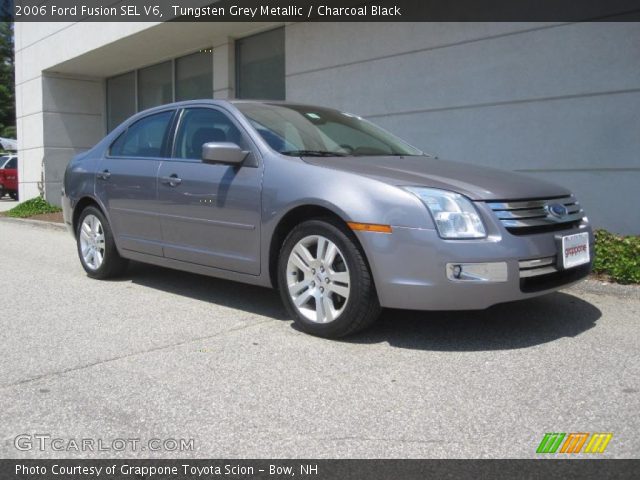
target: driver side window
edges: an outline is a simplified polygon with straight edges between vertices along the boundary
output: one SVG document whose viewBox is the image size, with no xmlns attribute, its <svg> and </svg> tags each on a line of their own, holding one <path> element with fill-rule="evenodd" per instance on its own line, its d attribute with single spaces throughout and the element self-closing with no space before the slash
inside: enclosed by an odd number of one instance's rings
<svg viewBox="0 0 640 480">
<path fill-rule="evenodd" d="M 218 110 L 210 108 L 191 108 L 184 111 L 180 123 L 175 144 L 174 158 L 200 160 L 202 155 L 202 145 L 209 142 L 229 142 L 237 144 L 244 150 L 249 150 L 249 145 L 239 129 L 226 114 Z"/>
</svg>

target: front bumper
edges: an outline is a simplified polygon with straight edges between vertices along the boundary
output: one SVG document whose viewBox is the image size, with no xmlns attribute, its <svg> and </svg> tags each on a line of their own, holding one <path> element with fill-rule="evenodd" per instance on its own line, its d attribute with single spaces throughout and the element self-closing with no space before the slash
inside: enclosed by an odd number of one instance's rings
<svg viewBox="0 0 640 480">
<path fill-rule="evenodd" d="M 593 259 L 593 236 L 590 226 L 584 222 L 580 227 L 554 232 L 520 236 L 512 235 L 505 231 L 482 240 L 442 240 L 435 230 L 400 227 L 393 227 L 393 233 L 387 234 L 368 232 L 358 232 L 358 237 L 363 246 L 372 271 L 380 302 L 383 307 L 422 310 L 465 310 L 484 309 L 495 304 L 530 298 L 557 290 L 587 276 L 591 268 L 591 263 L 565 270 L 552 271 L 543 275 L 526 277 L 520 268 L 531 260 L 546 259 L 557 256 L 558 237 L 580 232 L 589 232 L 591 262 Z M 462 282 L 450 280 L 447 275 L 447 264 L 484 263 L 490 262 L 506 262 L 506 280 L 494 282 Z"/>
</svg>

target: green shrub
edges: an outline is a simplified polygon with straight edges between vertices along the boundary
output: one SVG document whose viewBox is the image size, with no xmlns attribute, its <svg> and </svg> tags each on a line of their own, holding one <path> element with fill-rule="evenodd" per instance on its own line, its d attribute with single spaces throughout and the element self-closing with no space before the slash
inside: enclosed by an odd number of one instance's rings
<svg viewBox="0 0 640 480">
<path fill-rule="evenodd" d="M 640 283 L 640 236 L 621 236 L 615 235 L 605 230 L 596 230 L 595 235 L 595 249 L 594 272 L 607 275 L 613 280 L 619 283 L 627 284 L 632 283 Z"/>
<path fill-rule="evenodd" d="M 22 218 L 30 217 L 35 215 L 60 212 L 60 208 L 49 203 L 41 197 L 37 197 L 21 203 L 10 210 L 6 212 L 7 216 Z"/>
</svg>

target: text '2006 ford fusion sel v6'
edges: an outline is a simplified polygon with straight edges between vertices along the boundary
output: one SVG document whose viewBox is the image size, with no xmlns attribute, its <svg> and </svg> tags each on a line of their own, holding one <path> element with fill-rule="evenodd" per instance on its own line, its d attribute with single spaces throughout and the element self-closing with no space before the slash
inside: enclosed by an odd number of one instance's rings
<svg viewBox="0 0 640 480">
<path fill-rule="evenodd" d="M 247 283 L 277 288 L 287 309 L 302 330 L 318 336 L 339 337 L 361 330 L 376 320 L 382 307 L 425 310 L 482 309 L 496 304 L 548 293 L 585 277 L 591 269 L 593 237 L 589 223 L 576 198 L 565 188 L 518 174 L 433 158 L 359 116 L 326 108 L 282 102 L 200 100 L 176 103 L 141 112 L 123 123 L 90 150 L 72 159 L 65 173 L 63 195 L 64 218 L 76 238 L 80 262 L 90 277 L 104 279 L 122 273 L 129 259 Z"/>
</svg>

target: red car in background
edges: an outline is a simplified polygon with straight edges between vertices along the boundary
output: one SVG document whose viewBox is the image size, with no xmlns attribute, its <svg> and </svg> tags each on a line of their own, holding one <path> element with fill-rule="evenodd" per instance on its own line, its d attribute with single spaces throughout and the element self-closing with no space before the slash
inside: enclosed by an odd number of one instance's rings
<svg viewBox="0 0 640 480">
<path fill-rule="evenodd" d="M 17 156 L 12 155 L 0 156 L 0 198 L 4 197 L 5 194 L 9 194 L 14 200 L 18 200 L 18 183 Z"/>
</svg>

